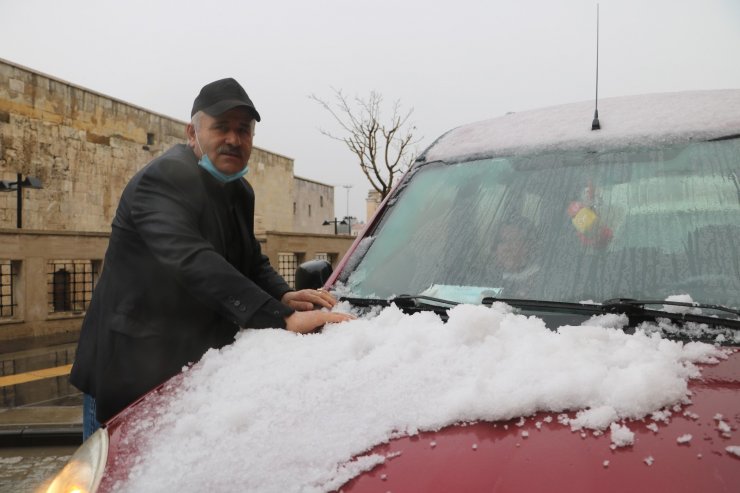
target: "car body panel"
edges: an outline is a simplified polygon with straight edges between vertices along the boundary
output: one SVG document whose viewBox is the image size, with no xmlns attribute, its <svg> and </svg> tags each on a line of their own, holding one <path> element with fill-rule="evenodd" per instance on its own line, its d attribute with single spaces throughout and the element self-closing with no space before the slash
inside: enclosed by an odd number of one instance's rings
<svg viewBox="0 0 740 493">
<path fill-rule="evenodd" d="M 572 431 L 569 426 L 560 423 L 554 413 L 539 413 L 526 419 L 522 425 L 518 419 L 502 422 L 451 426 L 436 432 L 425 432 L 414 436 L 395 439 L 371 450 L 384 455 L 399 454 L 373 470 L 354 479 L 340 489 L 345 493 L 366 493 L 379 491 L 440 493 L 453 491 L 477 493 L 490 492 L 519 492 L 566 491 L 574 493 L 640 491 L 703 492 L 736 492 L 740 487 L 740 457 L 725 451 L 726 447 L 739 444 L 740 412 L 737 395 L 740 390 L 740 352 L 735 352 L 723 363 L 704 367 L 702 379 L 690 382 L 693 403 L 672 414 L 666 422 L 649 419 L 626 423 L 635 434 L 635 444 L 612 450 L 609 430 L 597 436 L 590 430 Z M 730 436 L 724 436 L 715 418 L 719 413 L 732 429 Z M 681 445 L 676 439 L 687 434 L 693 437 Z M 647 428 L 650 423 L 657 425 L 657 432 Z M 650 465 L 645 461 L 650 457 L 654 458 Z"/>
</svg>

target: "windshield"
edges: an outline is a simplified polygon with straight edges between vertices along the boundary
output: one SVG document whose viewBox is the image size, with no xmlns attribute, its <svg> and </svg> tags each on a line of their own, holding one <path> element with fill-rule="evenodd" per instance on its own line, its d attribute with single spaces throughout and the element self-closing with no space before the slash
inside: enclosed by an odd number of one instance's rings
<svg viewBox="0 0 740 493">
<path fill-rule="evenodd" d="M 739 306 L 740 294 L 740 138 L 664 148 L 601 152 L 568 152 L 519 157 L 484 159 L 452 164 L 436 162 L 417 168 L 373 232 L 371 241 L 339 278 L 355 296 L 387 298 L 398 294 L 420 294 L 476 303 L 486 296 L 571 301 L 599 301 L 617 297 L 659 299 L 686 293 L 698 302 Z"/>
</svg>

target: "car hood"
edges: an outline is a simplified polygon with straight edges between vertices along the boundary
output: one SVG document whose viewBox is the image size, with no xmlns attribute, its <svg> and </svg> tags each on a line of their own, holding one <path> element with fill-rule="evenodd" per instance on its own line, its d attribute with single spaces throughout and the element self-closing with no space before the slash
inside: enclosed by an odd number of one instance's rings
<svg viewBox="0 0 740 493">
<path fill-rule="evenodd" d="M 572 492 L 674 491 L 735 492 L 740 484 L 740 457 L 726 448 L 740 445 L 738 430 L 740 426 L 740 352 L 734 352 L 725 362 L 702 368 L 702 378 L 691 381 L 692 403 L 645 420 L 624 423 L 634 434 L 634 444 L 615 448 L 609 431 L 574 430 L 559 421 L 557 414 L 540 413 L 526 418 L 494 423 L 483 422 L 451 426 L 436 432 L 426 432 L 410 437 L 401 437 L 375 448 L 370 452 L 390 456 L 385 463 L 357 477 L 341 488 L 344 493 L 363 493 L 373 491 L 412 492 L 422 491 L 430 493 L 456 491 L 479 492 L 564 491 Z"/>
<path fill-rule="evenodd" d="M 363 493 L 372 491 L 413 492 L 424 491 L 429 493 L 454 491 L 477 492 L 541 491 L 566 490 L 574 493 L 600 491 L 736 491 L 740 481 L 740 456 L 728 450 L 740 446 L 740 406 L 740 350 L 736 349 L 721 363 L 702 366 L 701 377 L 690 381 L 691 403 L 658 413 L 643 420 L 623 423 L 634 433 L 634 444 L 614 448 L 610 431 L 572 430 L 566 418 L 573 418 L 576 414 L 539 413 L 528 417 L 496 422 L 461 423 L 432 432 L 423 432 L 413 436 L 400 436 L 361 455 L 380 454 L 387 457 L 385 462 L 359 475 L 340 488 L 344 493 Z M 141 458 L 138 445 L 131 440 L 138 422 L 146 419 L 145 406 L 134 404 L 106 423 L 110 439 L 108 461 L 99 492 L 114 491 L 116 482 L 126 478 L 130 469 Z M 165 396 L 180 384 L 181 374 L 152 392 Z"/>
</svg>

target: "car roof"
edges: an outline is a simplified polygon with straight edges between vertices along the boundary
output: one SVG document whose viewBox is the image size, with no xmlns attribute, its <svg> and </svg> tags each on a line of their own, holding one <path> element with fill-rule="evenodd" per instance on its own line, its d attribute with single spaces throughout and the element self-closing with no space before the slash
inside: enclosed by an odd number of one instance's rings
<svg viewBox="0 0 740 493">
<path fill-rule="evenodd" d="M 703 141 L 740 134 L 740 89 L 692 91 L 608 98 L 599 101 L 598 106 L 601 129 L 591 131 L 595 105 L 593 100 L 507 114 L 500 117 L 455 128 L 442 136 L 425 151 L 420 159 L 426 161 L 459 161 L 473 158 L 546 153 L 551 151 L 574 150 L 598 150 L 665 145 L 688 141 Z"/>
</svg>

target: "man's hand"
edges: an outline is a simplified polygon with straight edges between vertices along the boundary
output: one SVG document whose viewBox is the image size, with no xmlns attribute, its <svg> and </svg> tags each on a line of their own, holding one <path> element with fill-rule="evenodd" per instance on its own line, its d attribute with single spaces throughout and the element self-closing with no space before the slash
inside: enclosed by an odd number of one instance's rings
<svg viewBox="0 0 740 493">
<path fill-rule="evenodd" d="M 298 311 L 308 311 L 313 310 L 317 307 L 331 309 L 336 305 L 337 301 L 335 297 L 328 292 L 322 289 L 316 290 L 308 289 L 297 291 L 291 291 L 282 296 L 281 302 Z"/>
<path fill-rule="evenodd" d="M 286 318 L 286 329 L 292 332 L 301 333 L 307 333 L 317 329 L 328 323 L 337 323 L 355 319 L 353 315 L 335 312 L 327 312 L 315 310 L 311 311 L 297 311 Z"/>
</svg>

